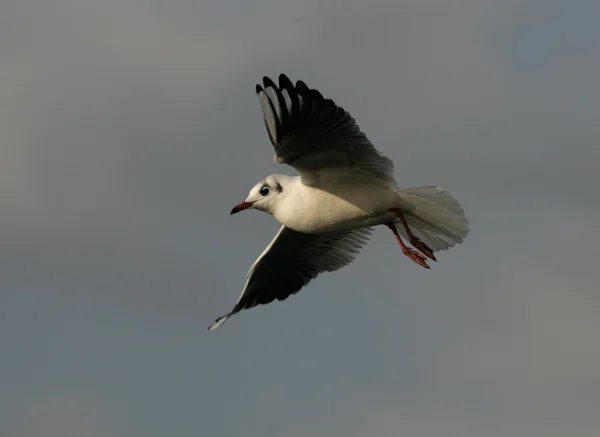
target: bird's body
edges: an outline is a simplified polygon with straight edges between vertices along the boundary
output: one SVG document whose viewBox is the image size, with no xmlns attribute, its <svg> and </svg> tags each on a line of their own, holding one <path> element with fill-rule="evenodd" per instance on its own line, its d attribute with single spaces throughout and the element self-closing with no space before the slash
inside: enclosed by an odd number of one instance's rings
<svg viewBox="0 0 600 437">
<path fill-rule="evenodd" d="M 275 174 L 264 178 L 252 188 L 246 200 L 235 206 L 231 214 L 250 208 L 260 210 L 273 216 L 282 226 L 275 237 L 251 267 L 242 293 L 231 311 L 214 322 L 208 329 L 217 329 L 231 316 L 241 310 L 287 298 L 301 289 L 322 272 L 336 270 L 352 262 L 360 250 L 367 242 L 374 226 L 385 225 L 393 232 L 405 255 L 422 267 L 429 268 L 425 258 L 436 260 L 433 252 L 447 249 L 463 241 L 469 231 L 468 221 L 459 203 L 448 192 L 434 186 L 401 189 L 393 176 L 393 162 L 374 147 L 347 111 L 298 80 L 294 86 L 283 73 L 279 78 L 279 87 L 267 77 L 256 87 L 268 135 L 275 150 L 275 161 L 295 168 L 300 176 Z M 402 239 L 408 240 L 416 249 L 409 248 Z"/>
<path fill-rule="evenodd" d="M 402 203 L 401 198 L 392 189 L 381 184 L 367 182 L 350 191 L 344 190 L 345 184 L 337 184 L 331 185 L 326 189 L 304 185 L 299 176 L 271 175 L 279 180 L 282 186 L 282 199 L 278 208 L 272 212 L 273 217 L 284 226 L 301 233 L 323 233 L 372 226 L 398 220 L 393 213 L 388 212 L 392 208 L 399 208 Z"/>
</svg>

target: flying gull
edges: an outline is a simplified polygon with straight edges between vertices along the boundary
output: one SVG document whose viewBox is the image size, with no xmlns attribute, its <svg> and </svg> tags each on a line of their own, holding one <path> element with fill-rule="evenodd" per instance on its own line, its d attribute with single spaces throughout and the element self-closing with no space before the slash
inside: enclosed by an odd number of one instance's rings
<svg viewBox="0 0 600 437">
<path fill-rule="evenodd" d="M 346 110 L 299 79 L 294 85 L 286 75 L 280 74 L 278 85 L 267 76 L 256 88 L 267 132 L 275 151 L 274 162 L 292 166 L 300 175 L 294 176 L 275 174 L 266 177 L 254 186 L 246 199 L 231 210 L 231 215 L 247 209 L 256 209 L 270 214 L 282 225 L 275 237 L 250 268 L 244 288 L 232 310 L 216 320 L 208 329 L 215 330 L 236 312 L 278 300 L 283 300 L 296 293 L 321 273 L 335 271 L 351 263 L 368 240 L 376 225 L 385 225 L 392 231 L 405 256 L 428 270 L 427 258 L 436 261 L 434 252 L 448 249 L 463 241 L 469 231 L 469 224 L 459 203 L 450 193 L 436 186 L 400 188 L 393 176 L 394 163 L 373 146 Z"/>
</svg>

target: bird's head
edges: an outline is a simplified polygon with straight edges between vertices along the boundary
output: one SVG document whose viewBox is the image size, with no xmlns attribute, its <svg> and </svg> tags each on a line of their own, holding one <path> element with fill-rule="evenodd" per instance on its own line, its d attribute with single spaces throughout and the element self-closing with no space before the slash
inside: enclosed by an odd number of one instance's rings
<svg viewBox="0 0 600 437">
<path fill-rule="evenodd" d="M 231 210 L 231 214 L 234 214 L 246 209 L 252 208 L 272 214 L 277 204 L 282 200 L 284 191 L 285 177 L 282 175 L 270 175 L 256 184 L 250 191 L 246 200 L 238 204 Z"/>
</svg>

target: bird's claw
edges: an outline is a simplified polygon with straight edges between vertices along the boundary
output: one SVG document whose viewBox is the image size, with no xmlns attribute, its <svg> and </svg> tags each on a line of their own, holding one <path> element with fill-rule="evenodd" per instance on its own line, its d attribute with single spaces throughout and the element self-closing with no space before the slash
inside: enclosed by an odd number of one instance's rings
<svg viewBox="0 0 600 437">
<path fill-rule="evenodd" d="M 427 269 L 431 269 L 430 268 L 427 263 L 426 260 L 425 256 L 418 252 L 412 249 L 407 247 L 408 248 L 403 248 L 403 254 L 410 258 L 412 260 L 416 263 Z"/>
<path fill-rule="evenodd" d="M 432 250 L 418 238 L 414 236 L 412 236 L 409 241 L 414 247 L 426 256 L 434 261 L 438 261 L 434 255 Z"/>
</svg>

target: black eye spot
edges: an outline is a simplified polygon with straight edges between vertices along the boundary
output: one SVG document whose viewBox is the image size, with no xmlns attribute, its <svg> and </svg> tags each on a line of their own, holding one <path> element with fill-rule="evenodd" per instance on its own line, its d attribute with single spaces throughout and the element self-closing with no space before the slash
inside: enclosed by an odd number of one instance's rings
<svg viewBox="0 0 600 437">
<path fill-rule="evenodd" d="M 261 188 L 260 191 L 259 191 L 262 196 L 265 196 L 269 194 L 270 191 L 268 187 L 265 186 Z"/>
</svg>

